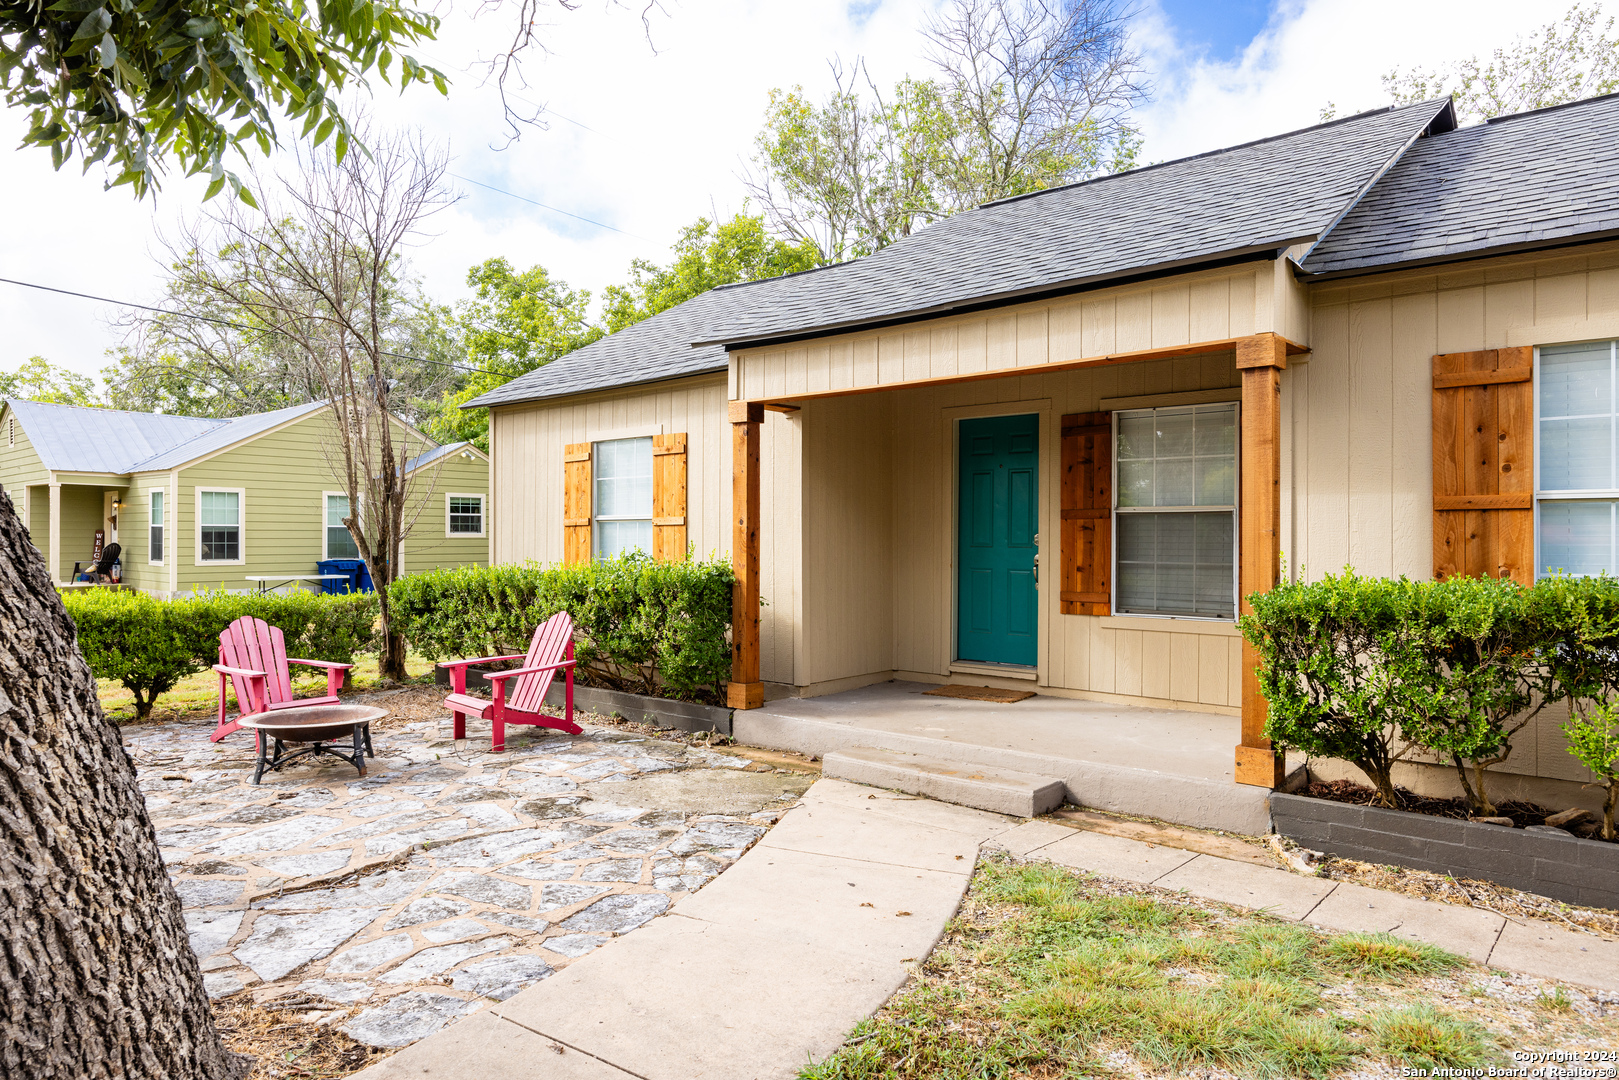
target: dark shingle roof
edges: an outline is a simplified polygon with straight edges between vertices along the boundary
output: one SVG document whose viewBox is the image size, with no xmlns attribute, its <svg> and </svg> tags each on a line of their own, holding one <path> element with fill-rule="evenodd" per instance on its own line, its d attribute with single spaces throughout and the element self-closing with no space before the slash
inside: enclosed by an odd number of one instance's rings
<svg viewBox="0 0 1619 1080">
<path fill-rule="evenodd" d="M 1432 261 L 1619 230 L 1619 94 L 1503 118 L 1420 141 L 1303 261 L 1304 270 L 1313 274 L 1343 273 L 1422 261 Z"/>
<path fill-rule="evenodd" d="M 833 331 L 1185 266 L 1289 246 L 1318 238 L 1422 132 L 1454 126 L 1448 98 L 1401 108 L 1375 111 L 1243 145 L 987 205 L 956 215 L 865 258 L 805 273 L 718 288 L 552 362 L 465 404 L 472 408 L 539 400 L 726 370 L 726 344 Z"/>
<path fill-rule="evenodd" d="M 1448 99 L 1364 114 L 1248 144 L 1005 201 L 960 213 L 860 260 L 817 272 L 727 288 L 747 295 L 749 301 L 710 321 L 700 341 L 738 344 L 898 319 L 1277 248 L 1316 238 L 1426 129 L 1452 127 Z"/>
<path fill-rule="evenodd" d="M 702 336 L 707 324 L 730 306 L 744 306 L 745 291 L 721 289 L 710 291 L 577 350 L 467 402 L 462 408 L 474 408 L 566 396 L 613 387 L 639 384 L 726 370 L 729 361 L 724 347 L 713 345 L 693 349 L 691 343 Z"/>
</svg>

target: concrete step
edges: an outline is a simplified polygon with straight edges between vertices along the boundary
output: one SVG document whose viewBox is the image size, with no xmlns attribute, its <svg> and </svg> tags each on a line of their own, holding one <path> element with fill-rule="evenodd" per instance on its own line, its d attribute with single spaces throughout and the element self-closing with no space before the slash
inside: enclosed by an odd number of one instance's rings
<svg viewBox="0 0 1619 1080">
<path fill-rule="evenodd" d="M 1066 791 L 1062 779 L 980 766 L 871 747 L 851 747 L 827 753 L 822 760 L 824 776 L 887 788 L 965 806 L 1025 818 L 1038 816 L 1062 805 Z"/>
</svg>

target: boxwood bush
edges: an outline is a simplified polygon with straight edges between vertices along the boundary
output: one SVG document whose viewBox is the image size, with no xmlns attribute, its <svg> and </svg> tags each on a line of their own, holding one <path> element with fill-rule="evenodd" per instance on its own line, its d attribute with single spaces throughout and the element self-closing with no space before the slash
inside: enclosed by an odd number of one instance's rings
<svg viewBox="0 0 1619 1080">
<path fill-rule="evenodd" d="M 533 564 L 446 568 L 405 576 L 390 586 L 390 600 L 410 646 L 431 660 L 525 653 L 537 625 L 558 611 L 568 611 L 574 622 L 578 678 L 587 685 L 708 702 L 719 701 L 721 682 L 730 675 L 728 633 L 734 575 L 728 560 L 660 562 L 634 552 L 614 559 L 553 566 Z"/>
<path fill-rule="evenodd" d="M 1384 805 L 1400 805 L 1391 770 L 1399 761 L 1432 756 L 1453 766 L 1473 814 L 1488 817 L 1496 811 L 1487 789 L 1488 769 L 1509 760 L 1514 737 L 1547 705 L 1567 699 L 1572 713 L 1569 752 L 1583 760 L 1599 755 L 1580 718 L 1597 716 L 1619 696 L 1619 581 L 1605 577 L 1553 576 L 1526 588 L 1506 579 L 1456 577 L 1441 582 L 1365 577 L 1350 570 L 1309 583 L 1286 583 L 1248 598 L 1253 610 L 1238 625 L 1258 655 L 1260 688 L 1268 703 L 1267 734 L 1276 745 L 1351 762 L 1364 772 Z"/>
<path fill-rule="evenodd" d="M 185 678 L 218 661 L 218 637 L 229 624 L 244 615 L 256 616 L 283 630 L 289 655 L 347 663 L 372 645 L 378 608 L 375 594 L 321 595 L 305 592 L 260 595 L 205 592 L 166 602 L 140 592 L 89 589 L 64 591 L 63 603 L 77 629 L 78 645 L 98 678 L 118 680 L 134 695 L 137 719 L 148 717 L 157 697 Z"/>
</svg>

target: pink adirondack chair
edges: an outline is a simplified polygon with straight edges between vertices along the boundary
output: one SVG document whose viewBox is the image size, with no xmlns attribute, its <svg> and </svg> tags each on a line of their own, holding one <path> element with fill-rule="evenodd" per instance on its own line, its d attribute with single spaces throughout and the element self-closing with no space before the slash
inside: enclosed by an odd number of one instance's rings
<svg viewBox="0 0 1619 1080">
<path fill-rule="evenodd" d="M 240 729 L 238 721 L 243 717 L 280 709 L 338 703 L 345 672 L 355 665 L 286 657 L 283 631 L 258 618 L 245 616 L 230 624 L 220 636 L 220 662 L 212 667 L 219 675 L 218 706 L 218 724 L 210 739 L 215 742 Z M 324 697 L 294 698 L 288 664 L 296 664 L 325 669 L 327 673 L 327 693 Z M 234 687 L 240 714 L 235 720 L 227 720 L 226 699 L 227 678 Z"/>
<path fill-rule="evenodd" d="M 439 664 L 451 672 L 452 692 L 443 702 L 454 716 L 453 738 L 465 739 L 465 721 L 468 714 L 492 721 L 492 753 L 504 751 L 505 724 L 514 724 L 546 727 L 577 735 L 583 729 L 573 722 L 574 656 L 571 615 L 561 611 L 537 627 L 527 654 L 460 660 Z M 466 676 L 468 666 L 520 659 L 525 662 L 517 669 L 489 673 L 486 677 L 494 689 L 492 702 L 466 694 Z M 541 710 L 546 694 L 558 670 L 565 674 L 565 719 L 544 715 Z M 516 679 L 515 684 L 508 695 L 507 682 Z"/>
</svg>

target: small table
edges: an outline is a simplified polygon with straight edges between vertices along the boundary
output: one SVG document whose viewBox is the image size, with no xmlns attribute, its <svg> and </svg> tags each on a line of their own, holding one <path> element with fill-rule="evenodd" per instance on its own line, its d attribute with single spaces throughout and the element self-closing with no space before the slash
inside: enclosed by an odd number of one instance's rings
<svg viewBox="0 0 1619 1080">
<path fill-rule="evenodd" d="M 352 580 L 349 574 L 314 574 L 245 575 L 245 580 L 256 583 L 260 594 L 266 593 L 282 586 L 299 581 L 309 581 L 322 582 L 330 580 L 347 582 Z"/>
<path fill-rule="evenodd" d="M 284 765 L 305 756 L 330 755 L 354 765 L 362 778 L 366 775 L 365 757 L 368 752 L 374 759 L 368 724 L 388 714 L 386 709 L 352 705 L 319 705 L 275 710 L 238 719 L 238 725 L 255 731 L 257 759 L 252 783 L 258 785 L 265 769 L 278 770 Z M 352 739 L 352 754 L 345 754 L 326 744 L 345 739 Z M 290 751 L 286 750 L 285 743 L 291 743 L 299 748 Z"/>
</svg>

